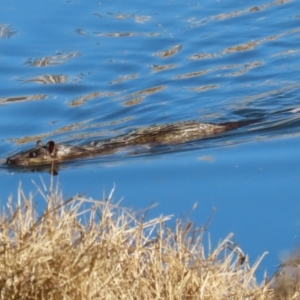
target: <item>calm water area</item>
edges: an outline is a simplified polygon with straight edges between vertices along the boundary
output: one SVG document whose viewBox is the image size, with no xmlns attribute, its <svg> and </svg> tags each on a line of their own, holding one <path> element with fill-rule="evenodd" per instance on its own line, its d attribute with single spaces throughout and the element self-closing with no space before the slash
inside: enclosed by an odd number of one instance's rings
<svg viewBox="0 0 300 300">
<path fill-rule="evenodd" d="M 208 229 L 213 247 L 233 231 L 235 241 L 249 256 L 251 264 L 266 251 L 270 252 L 260 265 L 259 272 L 272 274 L 284 256 L 297 247 L 300 239 L 300 171 L 299 153 L 300 143 L 300 10 L 298 1 L 274 0 L 235 1 L 231 0 L 173 1 L 142 1 L 27 0 L 1 0 L 0 5 L 0 194 L 1 206 L 5 206 L 8 197 L 11 193 L 15 200 L 20 182 L 26 193 L 36 193 L 35 181 L 38 185 L 51 182 L 48 168 L 12 168 L 5 164 L 7 156 L 34 147 L 37 140 L 80 145 L 124 134 L 138 127 L 192 120 L 215 123 L 258 119 L 254 123 L 217 136 L 183 144 L 143 149 L 132 148 L 109 155 L 76 160 L 59 165 L 54 180 L 59 183 L 65 197 L 80 193 L 99 199 L 104 191 L 108 194 L 115 184 L 115 202 L 123 198 L 122 205 L 138 210 L 146 208 L 154 202 L 159 204 L 149 213 L 150 217 L 167 214 L 190 219 L 200 226 L 205 224 L 214 210 L 213 218 Z"/>
</svg>

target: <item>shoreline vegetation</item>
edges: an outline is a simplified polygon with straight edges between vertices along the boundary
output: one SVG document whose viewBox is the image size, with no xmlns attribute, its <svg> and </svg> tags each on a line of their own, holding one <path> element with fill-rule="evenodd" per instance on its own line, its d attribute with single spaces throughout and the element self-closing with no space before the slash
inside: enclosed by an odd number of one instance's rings
<svg viewBox="0 0 300 300">
<path fill-rule="evenodd" d="M 149 221 L 145 214 L 140 216 L 131 210 L 123 207 L 118 203 L 112 203 L 112 193 L 101 200 L 93 200 L 80 195 L 64 200 L 58 188 L 53 188 L 52 181 L 49 190 L 44 186 L 36 188 L 46 202 L 44 211 L 38 210 L 32 194 L 26 197 L 20 185 L 16 202 L 11 196 L 1 214 L 0 247 L 0 299 L 210 299 L 299 299 L 299 262 L 297 257 L 290 258 L 287 262 L 281 265 L 273 276 L 264 279 L 262 283 L 257 283 L 255 272 L 265 253 L 257 261 L 253 266 L 249 265 L 247 257 L 231 240 L 233 234 L 229 234 L 214 250 L 204 244 L 203 237 L 207 228 L 197 228 L 194 224 L 177 219 L 173 227 L 167 227 L 166 223 L 172 216 L 160 216 Z"/>
</svg>

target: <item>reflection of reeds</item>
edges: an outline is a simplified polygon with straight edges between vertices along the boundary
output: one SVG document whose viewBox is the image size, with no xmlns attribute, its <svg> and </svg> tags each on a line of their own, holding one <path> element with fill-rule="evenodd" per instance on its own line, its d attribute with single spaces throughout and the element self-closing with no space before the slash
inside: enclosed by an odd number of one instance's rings
<svg viewBox="0 0 300 300">
<path fill-rule="evenodd" d="M 13 31 L 10 26 L 4 25 L 5 24 L 0 24 L 0 38 L 11 38 L 16 32 L 17 31 Z"/>
<path fill-rule="evenodd" d="M 47 98 L 47 96 L 42 94 L 34 94 L 36 95 L 23 96 L 19 96 L 5 97 L 1 97 L 0 100 L 0 104 L 10 103 L 13 102 L 17 102 L 30 101 L 39 100 Z"/>
<path fill-rule="evenodd" d="M 204 231 L 189 224 L 183 225 L 179 219 L 173 229 L 166 227 L 165 222 L 171 218 L 167 216 L 148 220 L 143 217 L 138 218 L 133 212 L 112 203 L 111 196 L 100 201 L 96 201 L 77 196 L 65 201 L 57 190 L 52 188 L 47 196 L 41 189 L 40 192 L 46 201 L 46 209 L 39 215 L 31 195 L 27 198 L 19 188 L 17 205 L 9 199 L 7 212 L 1 216 L 0 247 L 0 283 L 2 299 L 273 299 L 274 293 L 270 281 L 257 285 L 254 273 L 260 261 L 250 268 L 247 259 L 240 248 L 230 241 L 231 234 L 214 250 L 206 254 L 202 240 Z M 277 299 L 296 299 L 291 297 Z"/>
<path fill-rule="evenodd" d="M 51 56 L 43 57 L 34 59 L 33 61 L 31 60 L 27 61 L 26 64 L 28 64 L 33 67 L 42 67 L 54 65 L 58 65 L 63 63 L 72 58 L 80 56 L 80 53 L 76 52 L 71 52 L 69 53 L 61 53 Z"/>
<path fill-rule="evenodd" d="M 68 103 L 69 106 L 74 107 L 83 105 L 86 102 L 93 99 L 101 97 L 110 97 L 116 94 L 117 93 L 109 92 L 91 92 L 91 93 L 81 96 L 74 98 L 74 100 Z"/>
<path fill-rule="evenodd" d="M 23 83 L 34 82 L 40 84 L 54 84 L 63 83 L 67 82 L 67 76 L 65 75 L 42 75 L 36 77 L 23 80 L 22 79 Z"/>
<path fill-rule="evenodd" d="M 180 51 L 181 51 L 183 46 L 181 44 L 177 44 L 179 45 L 176 45 L 164 51 L 158 52 L 154 54 L 154 55 L 158 56 L 162 58 L 168 58 L 176 54 Z"/>
</svg>

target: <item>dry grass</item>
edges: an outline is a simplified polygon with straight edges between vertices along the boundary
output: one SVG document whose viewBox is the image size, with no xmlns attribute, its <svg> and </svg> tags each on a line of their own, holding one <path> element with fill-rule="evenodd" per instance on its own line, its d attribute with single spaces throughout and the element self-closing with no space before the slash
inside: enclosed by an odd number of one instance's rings
<svg viewBox="0 0 300 300">
<path fill-rule="evenodd" d="M 111 197 L 97 201 L 78 196 L 64 201 L 57 189 L 47 193 L 40 191 L 46 202 L 46 208 L 43 213 L 38 214 L 32 196 L 26 197 L 20 188 L 16 205 L 10 198 L 0 221 L 0 299 L 208 299 L 295 299 L 296 292 L 286 298 L 279 286 L 272 288 L 272 281 L 257 284 L 255 277 L 255 272 L 260 260 L 251 267 L 242 251 L 230 241 L 231 234 L 213 250 L 206 252 L 203 243 L 203 229 L 197 229 L 190 223 L 183 225 L 179 219 L 172 229 L 164 225 L 170 216 L 147 220 L 143 217 L 139 217 L 130 210 L 112 203 Z"/>
<path fill-rule="evenodd" d="M 274 275 L 274 300 L 289 300 L 300 299 L 300 265 L 299 248 L 296 252 L 286 259 L 286 261 L 280 265 L 278 269 Z"/>
</svg>

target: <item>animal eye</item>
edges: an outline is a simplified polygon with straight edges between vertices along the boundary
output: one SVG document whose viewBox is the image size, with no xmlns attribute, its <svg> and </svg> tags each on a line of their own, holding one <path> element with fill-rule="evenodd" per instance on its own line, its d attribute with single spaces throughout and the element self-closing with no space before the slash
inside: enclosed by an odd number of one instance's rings
<svg viewBox="0 0 300 300">
<path fill-rule="evenodd" d="M 32 158 L 36 157 L 36 153 L 34 152 L 30 152 L 29 157 Z"/>
<path fill-rule="evenodd" d="M 55 151 L 55 142 L 53 141 L 49 141 L 46 146 L 49 153 L 49 154 L 53 156 Z"/>
</svg>

